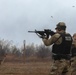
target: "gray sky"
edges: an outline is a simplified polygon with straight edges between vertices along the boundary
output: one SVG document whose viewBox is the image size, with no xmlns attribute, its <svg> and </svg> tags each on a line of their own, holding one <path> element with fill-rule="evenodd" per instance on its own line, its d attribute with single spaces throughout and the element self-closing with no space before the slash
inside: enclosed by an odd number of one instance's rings
<svg viewBox="0 0 76 75">
<path fill-rule="evenodd" d="M 76 32 L 75 29 L 76 25 L 75 27 L 76 21 L 76 14 L 75 16 L 76 10 L 76 0 L 0 0 L 0 39 L 11 40 L 13 40 L 14 44 L 17 44 L 15 45 L 19 46 L 23 44 L 23 40 L 26 40 L 26 44 L 30 44 L 32 43 L 37 44 L 41 44 L 42 42 L 42 40 L 35 34 L 28 33 L 29 29 L 30 30 L 34 31 L 35 29 L 39 30 L 48 29 L 54 30 L 55 27 L 58 22 L 62 21 L 66 23 L 67 27 L 67 32 L 70 32 L 72 34 Z M 52 16 L 54 17 L 51 17 Z"/>
</svg>

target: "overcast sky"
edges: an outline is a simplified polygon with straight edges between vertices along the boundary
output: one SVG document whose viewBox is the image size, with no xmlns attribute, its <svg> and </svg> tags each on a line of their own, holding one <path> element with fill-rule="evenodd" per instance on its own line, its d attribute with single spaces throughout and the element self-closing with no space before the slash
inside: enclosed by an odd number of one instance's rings
<svg viewBox="0 0 76 75">
<path fill-rule="evenodd" d="M 22 45 L 23 44 L 23 40 L 26 40 L 26 44 L 30 44 L 32 43 L 37 44 L 41 44 L 42 42 L 42 41 L 36 34 L 28 33 L 29 29 L 30 30 L 34 31 L 35 29 L 39 30 L 48 29 L 54 30 L 56 26 L 57 23 L 61 21 L 65 22 L 67 26 L 67 32 L 70 32 L 72 34 L 76 32 L 76 24 L 75 26 L 76 22 L 76 0 L 0 0 L 0 39 L 11 40 L 13 40 L 14 44 L 18 45 Z"/>
</svg>

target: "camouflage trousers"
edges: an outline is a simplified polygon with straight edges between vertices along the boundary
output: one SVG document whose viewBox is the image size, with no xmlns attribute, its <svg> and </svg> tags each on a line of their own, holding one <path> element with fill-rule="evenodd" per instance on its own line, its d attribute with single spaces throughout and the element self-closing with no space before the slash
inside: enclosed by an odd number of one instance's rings
<svg viewBox="0 0 76 75">
<path fill-rule="evenodd" d="M 68 70 L 67 74 L 70 75 L 76 75 L 76 56 L 74 57 L 72 57 L 71 60 L 71 65 Z"/>
<path fill-rule="evenodd" d="M 52 63 L 50 73 L 49 75 L 62 75 L 63 72 L 67 73 L 65 74 L 68 75 L 67 72 L 70 66 L 70 61 L 69 60 L 61 59 L 62 60 L 57 60 L 53 62 L 55 63 Z"/>
</svg>

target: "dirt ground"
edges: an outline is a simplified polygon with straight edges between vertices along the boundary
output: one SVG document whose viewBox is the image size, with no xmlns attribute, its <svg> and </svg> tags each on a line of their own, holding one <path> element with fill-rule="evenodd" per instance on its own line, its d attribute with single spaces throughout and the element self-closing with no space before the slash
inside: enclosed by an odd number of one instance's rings
<svg viewBox="0 0 76 75">
<path fill-rule="evenodd" d="M 1 65 L 0 66 L 0 75 L 48 75 L 50 71 L 51 62 L 27 62 L 23 63 L 4 63 Z"/>
</svg>

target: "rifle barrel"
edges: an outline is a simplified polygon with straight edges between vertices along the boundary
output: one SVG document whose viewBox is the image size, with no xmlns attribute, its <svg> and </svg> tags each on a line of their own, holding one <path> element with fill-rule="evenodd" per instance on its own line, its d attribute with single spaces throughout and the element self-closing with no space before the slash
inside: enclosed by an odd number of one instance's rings
<svg viewBox="0 0 76 75">
<path fill-rule="evenodd" d="M 27 31 L 30 32 L 34 32 L 35 34 L 35 31 Z"/>
</svg>

